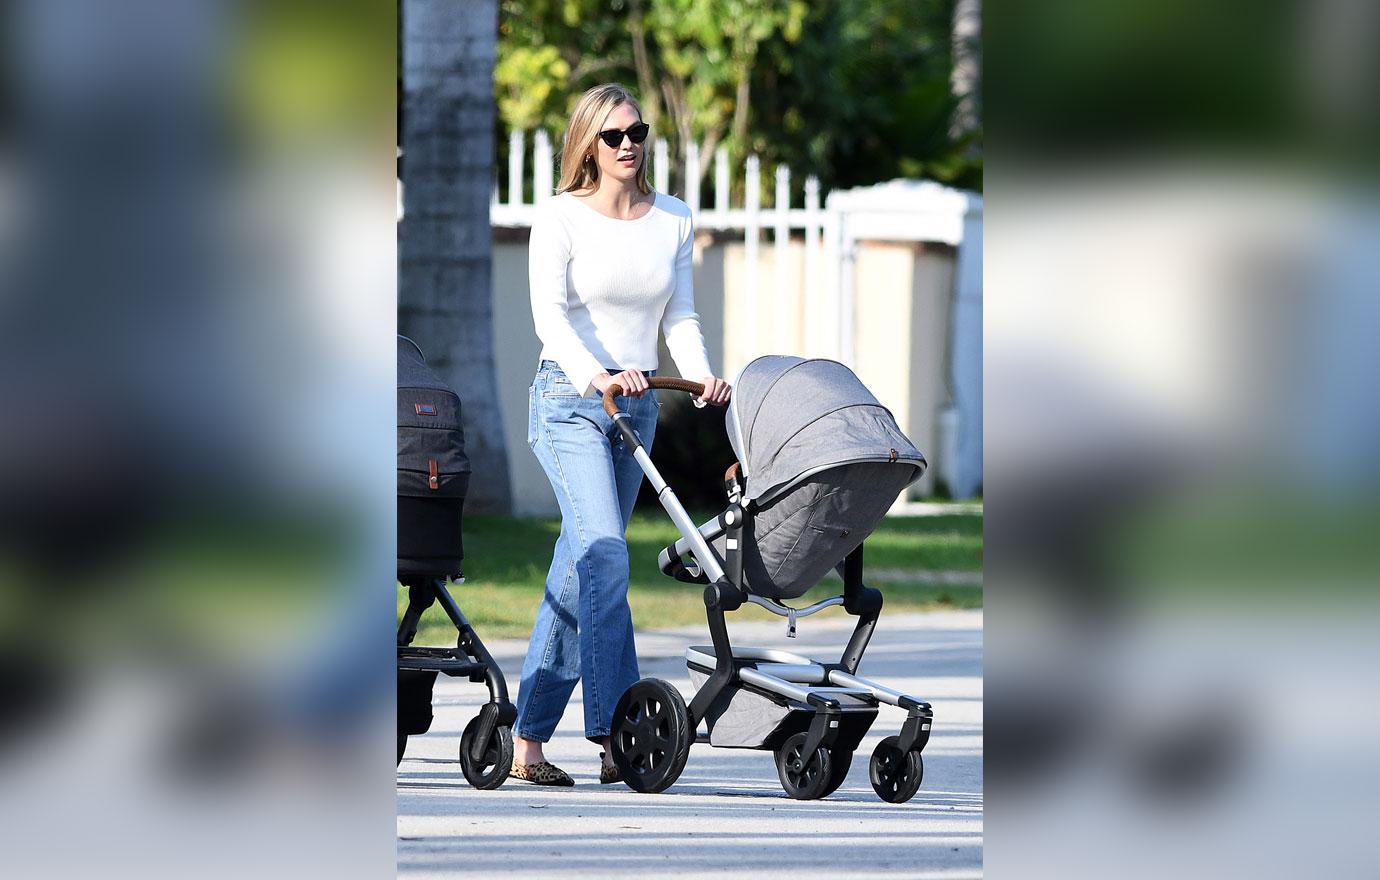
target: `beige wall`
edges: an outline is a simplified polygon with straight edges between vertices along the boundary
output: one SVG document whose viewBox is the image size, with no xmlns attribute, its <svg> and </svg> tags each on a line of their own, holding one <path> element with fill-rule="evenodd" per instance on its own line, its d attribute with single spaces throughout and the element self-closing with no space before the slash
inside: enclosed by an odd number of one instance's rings
<svg viewBox="0 0 1380 880">
<path fill-rule="evenodd" d="M 862 380 L 895 416 L 903 429 L 933 464 L 939 456 L 938 412 L 948 403 L 945 367 L 955 264 L 954 249 L 935 245 L 860 241 L 854 263 L 854 368 Z M 759 249 L 758 297 L 748 294 L 745 247 L 740 241 L 718 245 L 726 273 L 697 279 L 697 293 L 712 284 L 726 288 L 724 309 L 729 318 L 725 343 L 730 378 L 755 356 L 772 353 L 824 356 L 832 355 L 838 320 L 821 277 L 818 308 L 810 318 L 802 307 L 782 309 L 777 299 L 775 247 L 768 245 Z M 788 280 L 792 290 L 803 290 L 804 246 L 794 240 L 788 248 Z M 908 494 L 912 499 L 931 495 L 939 468 L 932 467 Z M 755 310 L 756 325 L 750 324 Z"/>
<path fill-rule="evenodd" d="M 944 367 L 955 258 L 952 249 L 925 245 L 861 242 L 855 262 L 855 350 L 859 377 L 896 416 L 901 426 L 933 464 L 938 453 L 937 414 L 947 401 Z M 731 380 L 745 363 L 762 354 L 820 355 L 820 340 L 835 330 L 835 318 L 824 309 L 807 319 L 803 307 L 783 307 L 777 297 L 775 248 L 767 242 L 759 249 L 758 296 L 748 292 L 742 239 L 716 242 L 712 235 L 700 234 L 695 253 L 695 296 L 712 367 Z M 493 290 L 500 407 L 504 421 L 516 513 L 524 515 L 555 514 L 556 506 L 552 491 L 527 444 L 527 394 L 541 348 L 533 330 L 528 301 L 526 232 L 518 230 L 497 232 L 493 256 Z M 786 269 L 791 291 L 803 289 L 804 247 L 794 240 L 789 246 Z M 935 467 L 910 492 L 917 498 L 932 492 Z M 662 374 L 678 375 L 662 343 L 660 359 Z"/>
<path fill-rule="evenodd" d="M 945 377 L 946 349 L 954 265 L 952 250 L 910 244 L 872 242 L 861 244 L 855 263 L 855 370 L 864 383 L 894 414 L 902 428 L 933 465 L 939 453 L 937 418 L 940 409 L 948 403 Z M 937 468 L 933 467 L 909 491 L 910 498 L 932 495 Z"/>
<path fill-rule="evenodd" d="M 775 246 L 760 245 L 758 257 L 757 295 L 749 290 L 746 247 L 738 240 L 716 246 L 723 252 L 723 273 L 705 282 L 719 285 L 725 290 L 725 311 L 728 322 L 725 341 L 726 367 L 730 380 L 751 360 L 765 354 L 796 354 L 804 356 L 822 353 L 807 346 L 804 334 L 807 320 L 806 309 L 801 305 L 783 308 L 779 298 Z M 804 246 L 793 240 L 787 247 L 786 275 L 789 291 L 803 291 Z"/>
<path fill-rule="evenodd" d="M 725 292 L 723 282 L 725 253 L 723 247 L 714 245 L 710 235 L 699 234 L 694 254 L 694 285 L 696 306 L 705 340 L 710 366 L 721 376 L 725 374 L 725 345 L 726 337 Z M 658 352 L 659 374 L 675 376 L 679 375 L 662 338 L 658 340 Z M 697 381 L 704 377 L 691 376 L 686 378 Z"/>
<path fill-rule="evenodd" d="M 527 247 L 525 230 L 516 242 L 514 232 L 496 232 L 493 254 L 493 306 L 498 387 L 508 455 L 514 512 L 519 515 L 550 515 L 558 512 L 554 494 L 527 443 L 528 393 L 538 362 L 540 345 L 533 328 L 528 293 Z"/>
</svg>

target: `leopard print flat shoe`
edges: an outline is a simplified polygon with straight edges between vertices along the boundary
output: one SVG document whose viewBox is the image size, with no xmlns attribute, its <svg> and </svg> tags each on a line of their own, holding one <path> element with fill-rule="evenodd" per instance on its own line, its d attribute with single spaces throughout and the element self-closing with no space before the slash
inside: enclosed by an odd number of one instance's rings
<svg viewBox="0 0 1380 880">
<path fill-rule="evenodd" d="M 566 772 L 546 761 L 542 761 L 529 764 L 521 764 L 513 762 L 510 777 L 530 782 L 537 785 L 565 787 L 574 786 L 574 781 Z"/>
<path fill-rule="evenodd" d="M 623 781 L 621 773 L 616 766 L 603 763 L 606 754 L 602 752 L 600 754 L 601 763 L 600 778 L 600 784 L 606 784 L 617 783 Z"/>
</svg>

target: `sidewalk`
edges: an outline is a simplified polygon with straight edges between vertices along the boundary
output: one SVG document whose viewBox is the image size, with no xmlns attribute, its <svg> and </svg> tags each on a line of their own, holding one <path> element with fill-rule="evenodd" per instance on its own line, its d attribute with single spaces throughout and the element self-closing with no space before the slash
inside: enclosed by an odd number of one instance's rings
<svg viewBox="0 0 1380 880">
<path fill-rule="evenodd" d="M 542 788 L 512 780 L 493 792 L 478 792 L 465 783 L 456 759 L 460 732 L 487 696 L 483 686 L 449 679 L 438 681 L 432 733 L 412 739 L 398 773 L 398 871 L 412 877 L 447 877 L 465 874 L 574 877 L 647 876 L 666 871 L 695 875 L 798 878 L 885 873 L 889 876 L 963 878 L 981 876 L 983 829 L 982 764 L 982 611 L 959 611 L 912 615 L 884 614 L 859 672 L 931 702 L 936 713 L 932 737 L 925 751 L 925 782 L 909 804 L 892 805 L 879 800 L 868 781 L 868 757 L 881 737 L 898 732 L 904 713 L 885 705 L 854 758 L 847 781 L 834 795 L 820 801 L 795 801 L 782 792 L 770 752 L 692 747 L 687 768 L 676 785 L 660 795 L 641 795 L 622 785 L 599 786 L 597 748 L 584 740 L 579 688 L 545 753 L 577 779 L 575 789 Z M 798 639 L 786 639 L 784 622 L 729 624 L 735 644 L 779 647 L 824 659 L 836 659 L 851 627 L 851 618 L 831 615 L 800 620 Z M 709 643 L 706 628 L 638 632 L 638 651 L 643 675 L 665 678 L 688 696 L 693 693 L 683 660 L 685 646 Z M 525 643 L 516 639 L 489 642 L 515 696 Z"/>
</svg>

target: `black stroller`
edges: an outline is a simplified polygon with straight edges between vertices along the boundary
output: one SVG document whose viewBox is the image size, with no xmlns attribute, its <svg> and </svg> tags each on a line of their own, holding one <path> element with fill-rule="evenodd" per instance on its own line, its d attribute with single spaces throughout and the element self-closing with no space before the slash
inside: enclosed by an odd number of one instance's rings
<svg viewBox="0 0 1380 880">
<path fill-rule="evenodd" d="M 677 688 L 660 679 L 642 679 L 627 690 L 617 704 L 612 724 L 612 758 L 629 786 L 637 791 L 659 792 L 672 785 L 683 771 L 691 743 L 774 751 L 780 784 L 792 798 L 811 799 L 828 796 L 844 782 L 854 753 L 884 702 L 908 711 L 899 735 L 886 737 L 873 752 L 869 774 L 875 791 L 886 802 L 904 803 L 918 791 L 924 773 L 921 753 L 930 735 L 932 712 L 930 704 L 855 675 L 882 608 L 882 594 L 863 585 L 863 542 L 903 490 L 923 473 L 927 463 L 886 411 L 848 368 L 834 361 L 775 356 L 754 359 L 739 375 L 726 424 L 738 460 L 725 475 L 729 506 L 715 518 L 697 528 L 650 460 L 626 415 L 616 409 L 616 387 L 603 401 L 683 538 L 660 553 L 661 572 L 685 582 L 703 584 L 712 645 L 689 647 L 685 659 L 698 690 L 688 708 Z M 796 619 L 838 604 L 860 619 L 838 662 L 819 662 L 787 651 L 730 646 L 724 614 L 750 601 L 788 619 L 788 635 L 794 638 Z M 803 608 L 786 607 L 777 600 L 798 598 L 836 566 L 844 578 L 843 594 Z M 653 377 L 651 387 L 703 393 L 700 384 Z"/>
<path fill-rule="evenodd" d="M 517 717 L 515 707 L 510 703 L 503 674 L 451 596 L 446 581 L 463 582 L 461 520 L 471 469 L 465 450 L 460 398 L 428 368 L 420 348 L 407 337 L 398 336 L 398 581 L 408 589 L 409 603 L 398 629 L 398 723 L 397 762 L 402 760 L 409 735 L 425 733 L 431 726 L 432 689 L 438 673 L 487 683 L 491 699 L 464 728 L 458 753 L 464 777 L 477 789 L 491 789 L 501 785 L 511 770 L 513 744 L 511 727 Z M 411 647 L 423 613 L 438 601 L 458 631 L 457 647 Z"/>
</svg>

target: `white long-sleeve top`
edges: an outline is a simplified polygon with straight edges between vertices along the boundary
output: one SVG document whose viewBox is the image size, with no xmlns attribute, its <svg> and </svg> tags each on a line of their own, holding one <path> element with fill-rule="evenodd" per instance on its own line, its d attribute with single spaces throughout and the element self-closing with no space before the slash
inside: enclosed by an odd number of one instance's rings
<svg viewBox="0 0 1380 880">
<path fill-rule="evenodd" d="M 695 382 L 712 375 L 693 297 L 693 219 L 687 204 L 677 198 L 658 192 L 648 213 L 631 221 L 607 217 L 567 192 L 553 197 L 541 207 L 531 229 L 529 248 L 529 276 L 531 305 L 536 332 L 543 344 L 541 358 L 555 361 L 584 396 L 593 393 L 592 379 L 601 372 L 634 369 L 645 371 L 658 369 L 657 342 L 658 326 L 665 336 L 669 352 L 682 376 Z"/>
</svg>

